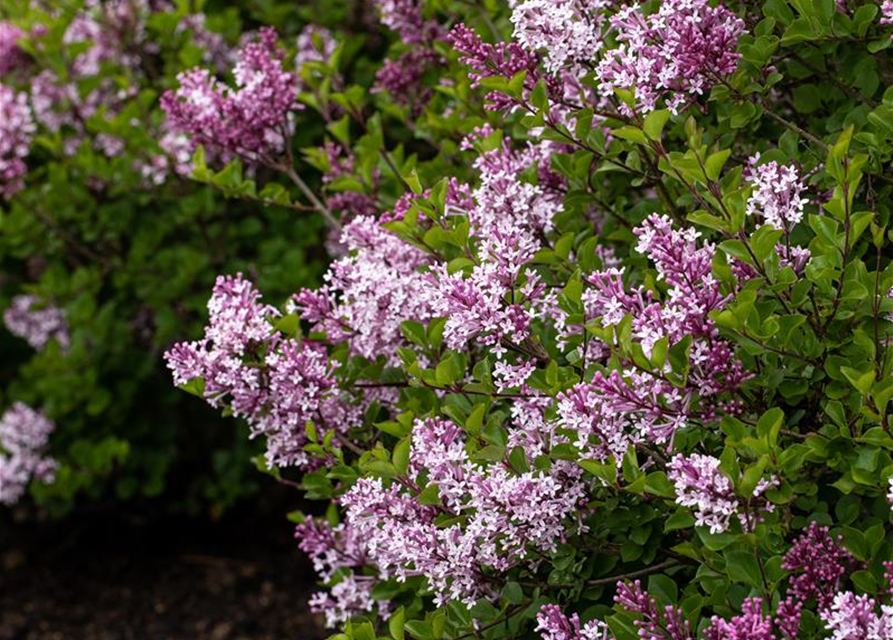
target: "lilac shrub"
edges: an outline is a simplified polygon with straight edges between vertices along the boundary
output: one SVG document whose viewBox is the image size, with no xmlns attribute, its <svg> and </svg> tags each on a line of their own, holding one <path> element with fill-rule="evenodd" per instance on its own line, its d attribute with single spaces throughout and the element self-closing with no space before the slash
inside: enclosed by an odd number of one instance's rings
<svg viewBox="0 0 893 640">
<path fill-rule="evenodd" d="M 322 173 L 318 190 L 302 194 L 329 221 L 332 260 L 321 287 L 302 287 L 279 308 L 262 303 L 259 289 L 244 276 L 219 279 L 203 339 L 174 346 L 167 355 L 176 383 L 247 422 L 268 447 L 264 471 L 328 505 L 324 516 L 296 514 L 298 546 L 310 556 L 324 588 L 311 602 L 341 640 L 540 637 L 546 640 L 773 640 L 890 638 L 890 492 L 893 461 L 888 410 L 893 393 L 889 240 L 893 110 L 885 99 L 889 18 L 874 3 L 657 1 L 643 4 L 569 0 L 511 0 L 503 5 L 384 0 L 374 3 L 388 55 L 363 86 L 350 87 L 335 65 L 347 48 L 311 31 L 299 41 L 303 111 L 282 110 L 275 145 L 258 154 L 231 146 L 221 157 L 289 174 L 300 119 L 314 109 L 326 120 L 327 140 L 300 150 Z M 180 108 L 209 116 L 235 94 L 203 71 L 194 91 L 186 84 L 166 99 L 173 122 Z M 212 144 L 195 125 L 183 128 L 193 143 Z"/>
</svg>

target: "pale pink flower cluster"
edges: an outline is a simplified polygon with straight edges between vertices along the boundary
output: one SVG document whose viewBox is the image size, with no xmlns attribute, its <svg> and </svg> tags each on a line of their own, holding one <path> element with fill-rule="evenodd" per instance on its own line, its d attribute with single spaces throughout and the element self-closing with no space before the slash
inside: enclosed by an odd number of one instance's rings
<svg viewBox="0 0 893 640">
<path fill-rule="evenodd" d="M 424 506 L 397 484 L 385 487 L 379 479 L 361 478 L 342 499 L 348 524 L 366 541 L 368 556 L 379 568 L 382 579 L 394 576 L 401 581 L 413 575 L 424 575 L 438 605 L 457 599 L 471 606 L 479 597 L 492 598 L 497 595 L 483 576 L 485 571 L 504 572 L 519 564 L 534 561 L 530 550 L 547 553 L 566 537 L 571 519 L 585 493 L 585 487 L 578 478 L 554 471 L 551 475 L 541 471 L 513 473 L 500 464 L 485 467 L 471 460 L 464 448 L 464 431 L 450 422 L 435 418 L 414 423 L 409 466 L 411 481 L 418 482 L 424 477 L 439 489 L 439 506 Z M 439 513 L 463 516 L 463 522 L 440 527 L 434 522 Z"/>
<path fill-rule="evenodd" d="M 434 317 L 432 306 L 422 294 L 427 278 L 418 270 L 430 260 L 425 253 L 408 245 L 381 226 L 381 222 L 370 216 L 360 216 L 343 228 L 340 240 L 349 254 L 334 262 L 324 277 L 325 285 L 318 291 L 303 289 L 292 298 L 289 308 L 298 312 L 304 320 L 311 322 L 315 331 L 324 331 L 328 340 L 334 343 L 347 342 L 352 354 L 373 360 L 382 355 L 390 366 L 398 364 L 397 349 L 407 343 L 401 332 L 401 324 L 408 319 L 425 323 Z"/>
<path fill-rule="evenodd" d="M 27 59 L 19 43 L 26 35 L 24 31 L 13 23 L 6 21 L 0 21 L 0 77 L 5 76 L 12 72 L 25 63 Z"/>
<path fill-rule="evenodd" d="M 829 640 L 893 640 L 893 606 L 881 605 L 880 612 L 876 612 L 877 602 L 867 594 L 857 595 L 849 591 L 836 593 L 830 607 L 820 610 L 820 616 L 831 633 Z"/>
<path fill-rule="evenodd" d="M 327 62 L 335 52 L 338 44 L 330 30 L 317 25 L 307 24 L 297 37 L 297 50 L 295 58 L 295 65 L 298 70 L 307 62 Z"/>
<path fill-rule="evenodd" d="M 741 510 L 741 504 L 735 495 L 732 481 L 720 468 L 720 460 L 709 455 L 696 454 L 686 457 L 678 453 L 670 460 L 668 477 L 674 483 L 677 494 L 676 502 L 680 505 L 693 508 L 697 525 L 710 527 L 711 533 L 720 533 L 728 530 L 732 516 L 737 516 L 744 530 L 750 532 L 762 517 L 761 513 L 771 513 L 775 506 L 762 498 L 765 491 L 778 485 L 778 478 L 761 479 L 753 490 L 747 509 Z"/>
<path fill-rule="evenodd" d="M 9 198 L 24 187 L 24 177 L 27 172 L 27 167 L 24 161 L 29 152 L 32 139 L 36 129 L 27 100 L 27 96 L 4 85 L 0 85 L 0 195 Z"/>
<path fill-rule="evenodd" d="M 540 633 L 542 640 L 612 640 L 614 636 L 610 632 L 609 628 L 603 621 L 593 620 L 581 625 L 578 614 L 574 613 L 569 617 L 562 613 L 559 607 L 553 604 L 543 605 L 536 617 L 537 623 L 535 631 Z"/>
<path fill-rule="evenodd" d="M 622 104 L 622 110 L 630 116 L 636 111 L 646 113 L 658 108 L 659 99 L 665 99 L 667 108 L 674 113 L 710 90 L 718 77 L 728 76 L 735 71 L 740 55 L 736 52 L 738 38 L 744 31 L 744 22 L 721 5 L 713 7 L 705 0 L 663 0 L 657 12 L 646 15 L 638 2 L 622 7 L 611 19 L 611 25 L 620 44 L 616 49 L 609 50 L 598 66 L 597 73 L 602 95 L 611 96 L 616 88 L 634 91 L 636 102 L 635 109 Z"/>
<path fill-rule="evenodd" d="M 542 53 L 544 66 L 547 72 L 554 74 L 562 70 L 577 67 L 594 59 L 603 47 L 604 39 L 602 29 L 606 21 L 606 9 L 612 5 L 608 0 L 513 0 L 511 19 L 514 29 L 514 40 L 531 52 Z"/>
<path fill-rule="evenodd" d="M 21 402 L 15 402 L 0 418 L 0 504 L 13 505 L 20 500 L 32 479 L 47 483 L 52 482 L 57 465 L 54 459 L 46 454 L 50 434 L 55 430 L 55 424 L 40 412 L 33 409 Z"/>
<path fill-rule="evenodd" d="M 322 434 L 331 429 L 343 432 L 358 420 L 361 410 L 342 401 L 334 376 L 334 367 L 323 348 L 312 343 L 283 338 L 272 332 L 271 322 L 281 314 L 272 307 L 261 303 L 261 294 L 239 274 L 235 277 L 219 277 L 208 305 L 210 318 L 203 339 L 195 342 L 177 344 L 164 355 L 177 385 L 184 385 L 198 378 L 203 382 L 202 395 L 211 406 L 229 408 L 235 416 L 246 418 L 254 436 L 263 435 L 267 441 L 267 461 L 271 466 L 306 466 L 314 463 L 303 449 L 307 442 L 306 425 L 311 421 Z"/>
<path fill-rule="evenodd" d="M 759 153 L 750 159 L 745 176 L 746 181 L 752 186 L 753 190 L 747 204 L 746 215 L 759 215 L 765 223 L 784 231 L 789 232 L 803 219 L 804 207 L 810 201 L 802 196 L 805 188 L 796 168 L 792 165 L 780 165 L 774 161 L 758 165 Z"/>
<path fill-rule="evenodd" d="M 588 455 L 600 460 L 613 456 L 619 465 L 628 446 L 644 442 L 671 444 L 674 433 L 694 415 L 703 420 L 714 420 L 717 412 L 735 412 L 738 405 L 721 399 L 747 379 L 747 375 L 728 342 L 721 338 L 709 313 L 724 307 L 727 301 L 712 273 L 713 246 L 708 243 L 699 246 L 699 234 L 694 229 L 674 230 L 669 218 L 654 214 L 633 231 L 639 238 L 636 250 L 652 260 L 660 280 L 669 286 L 666 300 L 659 302 L 643 287 L 629 288 L 622 282 L 623 270 L 613 268 L 590 274 L 585 278 L 590 287 L 582 294 L 587 319 L 598 319 L 604 327 L 616 326 L 629 314 L 632 319 L 632 337 L 640 344 L 645 355 L 651 357 L 656 344 L 665 338 L 669 347 L 690 337 L 690 369 L 685 385 L 677 386 L 661 376 L 634 368 L 624 371 L 596 372 L 591 382 L 581 383 L 559 396 L 559 423 L 578 433 L 577 445 Z"/>
<path fill-rule="evenodd" d="M 880 7 L 881 17 L 879 21 L 882 25 L 893 24 L 893 0 L 883 0 L 883 1 Z"/>
<path fill-rule="evenodd" d="M 481 154 L 473 165 L 479 173 L 480 185 L 474 189 L 466 185 L 452 184 L 447 195 L 447 213 L 467 216 L 471 226 L 470 234 L 476 242 L 475 263 L 469 275 L 459 272 L 450 274 L 445 264 L 432 268 L 429 290 L 435 314 L 447 318 L 444 333 L 445 342 L 450 348 L 461 349 L 472 340 L 481 345 L 489 346 L 500 360 L 531 337 L 531 325 L 535 319 L 548 317 L 548 311 L 557 307 L 556 299 L 529 264 L 538 250 L 544 247 L 544 235 L 551 230 L 553 217 L 562 211 L 562 180 L 548 169 L 549 158 L 555 149 L 548 144 L 532 145 L 517 151 L 506 142 L 495 149 Z M 519 386 L 532 371 L 529 357 L 514 365 L 499 367 L 503 387 Z M 535 166 L 539 174 L 535 183 L 522 177 Z"/>
<path fill-rule="evenodd" d="M 10 306 L 3 314 L 4 325 L 12 334 L 24 339 L 37 351 L 43 350 L 50 340 L 55 340 L 63 350 L 69 347 L 69 329 L 65 312 L 34 295 L 20 295 L 13 298 Z"/>
<path fill-rule="evenodd" d="M 363 567 L 374 567 L 367 556 L 364 541 L 349 527 L 343 523 L 333 527 L 324 520 L 308 517 L 305 522 L 297 526 L 295 534 L 300 549 L 308 554 L 320 579 L 329 586 L 328 590 L 318 592 L 312 596 L 309 602 L 312 611 L 324 614 L 327 627 L 333 628 L 348 621 L 351 617 L 375 611 L 383 619 L 388 614 L 388 602 L 372 600 L 371 591 L 377 581 L 376 577 L 362 574 Z"/>
</svg>

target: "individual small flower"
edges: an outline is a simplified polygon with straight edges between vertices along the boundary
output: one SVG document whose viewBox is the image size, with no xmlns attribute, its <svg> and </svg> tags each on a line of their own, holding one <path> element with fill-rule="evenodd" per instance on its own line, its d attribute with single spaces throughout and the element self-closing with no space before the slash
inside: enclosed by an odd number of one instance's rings
<svg viewBox="0 0 893 640">
<path fill-rule="evenodd" d="M 272 27 L 261 28 L 258 40 L 247 43 L 238 53 L 238 61 L 233 70 L 235 87 L 224 86 L 206 69 L 196 68 L 178 75 L 179 87 L 174 91 L 169 91 L 162 96 L 161 105 L 171 123 L 173 129 L 188 134 L 195 143 L 211 147 L 226 155 L 239 156 L 251 162 L 271 164 L 283 150 L 292 129 L 291 114 L 301 106 L 297 101 L 297 77 L 283 69 L 283 52 L 278 48 L 276 32 Z"/>
<path fill-rule="evenodd" d="M 889 502 L 893 505 L 893 477 L 892 477 L 888 479 L 888 487 L 887 498 Z"/>
<path fill-rule="evenodd" d="M 36 129 L 28 103 L 26 94 L 17 92 L 4 85 L 0 85 L 0 194 L 8 199 L 24 187 L 24 179 L 27 169 L 24 159 L 28 156 L 32 139 Z"/>
<path fill-rule="evenodd" d="M 28 484 L 33 478 L 45 483 L 52 482 L 57 465 L 54 459 L 45 454 L 50 434 L 55 430 L 55 424 L 43 414 L 20 402 L 15 402 L 0 418 L 0 503 L 10 505 L 19 501 L 26 491 Z"/>
<path fill-rule="evenodd" d="M 805 601 L 815 598 L 821 611 L 830 607 L 844 577 L 850 574 L 854 560 L 852 556 L 843 546 L 842 535 L 835 539 L 830 536 L 828 527 L 811 522 L 809 526 L 797 539 L 785 555 L 783 561 L 782 568 L 795 574 L 790 577 L 790 593 L 796 600 Z"/>
<path fill-rule="evenodd" d="M 636 103 L 635 110 L 623 104 L 621 108 L 628 116 L 637 111 L 646 113 L 656 109 L 659 99 L 664 98 L 670 112 L 677 113 L 687 103 L 692 102 L 712 88 L 716 77 L 725 77 L 734 72 L 740 56 L 736 51 L 738 38 L 744 31 L 744 22 L 723 6 L 712 6 L 705 0 L 664 0 L 656 13 L 645 15 L 640 4 L 636 3 L 621 8 L 610 20 L 620 45 L 615 49 L 608 51 L 597 68 L 601 95 L 611 96 L 617 88 L 635 92 Z"/>
<path fill-rule="evenodd" d="M 681 505 L 695 508 L 696 524 L 700 526 L 708 526 L 713 534 L 728 530 L 731 517 L 737 513 L 739 503 L 734 494 L 732 482 L 719 468 L 720 460 L 710 456 L 694 454 L 687 458 L 678 453 L 669 463 L 669 479 L 674 482 L 677 495 L 676 502 Z"/>
<path fill-rule="evenodd" d="M 830 640 L 888 640 L 893 637 L 893 607 L 882 604 L 880 613 L 876 613 L 877 602 L 867 594 L 858 596 L 848 591 L 835 594 L 829 607 L 819 609 L 820 616 L 831 633 Z"/>
<path fill-rule="evenodd" d="M 746 211 L 747 215 L 760 215 L 766 223 L 780 230 L 789 232 L 802 220 L 805 206 L 810 201 L 802 196 L 805 186 L 800 179 L 797 169 L 792 165 L 780 165 L 774 161 L 757 166 L 758 154 L 750 160 L 745 178 L 748 183 L 752 185 L 753 191 L 748 201 Z"/>
</svg>

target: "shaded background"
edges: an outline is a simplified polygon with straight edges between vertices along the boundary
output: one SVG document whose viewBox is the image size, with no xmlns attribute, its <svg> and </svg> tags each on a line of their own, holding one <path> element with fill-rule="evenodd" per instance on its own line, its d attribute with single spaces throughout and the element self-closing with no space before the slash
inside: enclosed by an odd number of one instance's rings
<svg viewBox="0 0 893 640">
<path fill-rule="evenodd" d="M 261 500 L 243 502 L 215 523 L 206 518 L 177 517 L 147 510 L 80 509 L 64 521 L 35 522 L 29 518 L 13 523 L 16 513 L 0 513 L 0 640 L 317 640 L 327 636 L 319 618 L 308 613 L 307 601 L 315 590 L 313 571 L 305 556 L 296 550 L 291 525 L 282 515 L 294 503 L 292 495 L 266 486 Z"/>
</svg>

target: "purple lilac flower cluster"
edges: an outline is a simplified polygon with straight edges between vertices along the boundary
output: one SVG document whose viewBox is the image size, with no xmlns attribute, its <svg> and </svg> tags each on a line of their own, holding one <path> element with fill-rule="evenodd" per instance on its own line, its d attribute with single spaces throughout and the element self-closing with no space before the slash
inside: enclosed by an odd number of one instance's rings
<svg viewBox="0 0 893 640">
<path fill-rule="evenodd" d="M 548 162 L 555 148 L 547 144 L 530 146 L 516 151 L 506 143 L 480 155 L 474 165 L 481 181 L 477 188 L 454 183 L 448 191 L 447 210 L 449 214 L 466 216 L 471 225 L 470 234 L 476 241 L 476 261 L 469 275 L 459 272 L 451 274 L 443 263 L 432 268 L 429 292 L 435 314 L 447 318 L 444 333 L 445 345 L 460 350 L 473 339 L 479 344 L 489 346 L 502 364 L 500 369 L 503 387 L 519 387 L 532 371 L 530 353 L 517 364 L 505 360 L 507 354 L 530 340 L 532 322 L 538 318 L 549 319 L 549 311 L 557 307 L 554 293 L 548 290 L 536 272 L 529 266 L 536 252 L 544 246 L 544 234 L 551 230 L 553 217 L 562 211 L 562 180 L 548 169 Z M 522 177 L 535 166 L 539 174 L 536 182 L 527 181 Z"/>
<path fill-rule="evenodd" d="M 326 521 L 310 517 L 296 527 L 295 537 L 301 550 L 308 554 L 321 581 L 327 584 L 329 590 L 316 593 L 310 599 L 311 611 L 325 614 L 326 627 L 333 628 L 354 616 L 375 611 L 383 618 L 388 614 L 388 603 L 372 600 L 371 591 L 377 580 L 374 576 L 363 575 L 360 570 L 371 565 L 364 542 L 352 529 L 343 523 L 333 527 Z"/>
<path fill-rule="evenodd" d="M 283 68 L 283 53 L 277 45 L 277 34 L 273 28 L 267 27 L 261 29 L 257 40 L 248 43 L 239 50 L 233 72 L 235 87 L 224 86 L 207 69 L 197 68 L 182 73 L 178 76 L 179 86 L 175 91 L 169 91 L 162 96 L 161 104 L 174 130 L 187 134 L 196 145 L 200 144 L 213 148 L 225 156 L 237 156 L 253 163 L 272 165 L 283 151 L 293 126 L 291 114 L 302 106 L 297 101 L 297 77 Z"/>
<path fill-rule="evenodd" d="M 623 271 L 615 268 L 590 274 L 586 281 L 592 286 L 582 294 L 587 318 L 598 318 L 604 327 L 617 326 L 627 314 L 632 317 L 632 335 L 649 358 L 657 341 L 666 339 L 670 346 L 691 337 L 691 369 L 685 386 L 674 385 L 662 376 L 635 369 L 596 373 L 592 381 L 581 383 L 559 396 L 559 419 L 563 426 L 578 432 L 578 446 L 592 457 L 601 460 L 613 455 L 618 463 L 629 446 L 644 442 L 670 444 L 674 433 L 696 415 L 703 420 L 714 420 L 718 412 L 733 413 L 739 409 L 733 401 L 723 401 L 722 396 L 736 390 L 748 376 L 729 343 L 720 336 L 709 313 L 724 307 L 727 301 L 712 273 L 713 246 L 708 243 L 698 244 L 699 234 L 694 229 L 674 230 L 668 217 L 653 215 L 634 231 L 639 239 L 636 249 L 654 262 L 659 279 L 670 287 L 665 302 L 654 301 L 653 293 L 641 287 L 630 289 L 622 282 Z"/>
<path fill-rule="evenodd" d="M 893 606 L 882 605 L 880 613 L 876 613 L 877 602 L 867 594 L 857 595 L 851 591 L 836 593 L 830 606 L 820 611 L 820 616 L 831 633 L 830 640 L 887 640 L 893 637 Z"/>
<path fill-rule="evenodd" d="M 751 531 L 761 518 L 760 512 L 774 512 L 774 505 L 761 499 L 766 490 L 778 485 L 778 478 L 760 479 L 748 501 L 747 509 L 741 512 L 739 500 L 735 496 L 732 481 L 720 469 L 720 460 L 714 457 L 700 454 L 693 454 L 687 458 L 678 453 L 669 463 L 669 479 L 674 482 L 677 495 L 676 502 L 683 506 L 695 508 L 696 525 L 709 527 L 712 534 L 728 530 L 732 516 L 737 516 L 744 530 Z"/>
<path fill-rule="evenodd" d="M 879 19 L 880 24 L 884 25 L 893 24 L 893 0 L 883 0 L 883 1 L 880 7 L 881 18 Z"/>
<path fill-rule="evenodd" d="M 574 613 L 569 617 L 562 613 L 558 605 L 548 604 L 542 607 L 540 612 L 536 615 L 537 623 L 535 631 L 539 632 L 543 640 L 612 640 L 613 636 L 604 622 L 596 620 L 590 621 L 581 626 L 578 614 Z"/>
<path fill-rule="evenodd" d="M 3 319 L 6 327 L 12 334 L 24 339 L 36 350 L 42 350 L 53 338 L 62 349 L 67 349 L 70 343 L 67 319 L 64 311 L 32 295 L 20 295 L 13 298 L 10 307 L 3 313 Z"/>
<path fill-rule="evenodd" d="M 514 38 L 522 47 L 532 52 L 542 52 L 545 70 L 550 74 L 573 69 L 593 60 L 603 46 L 604 38 L 602 31 L 607 21 L 606 11 L 612 4 L 606 0 L 514 0 L 511 18 L 514 29 Z"/>
<path fill-rule="evenodd" d="M 18 43 L 26 36 L 24 31 L 15 24 L 5 21 L 0 21 L 0 76 L 5 76 L 24 64 L 28 60 Z"/>
<path fill-rule="evenodd" d="M 796 640 L 799 627 L 799 608 L 795 618 L 778 616 L 775 620 L 769 615 L 763 612 L 763 603 L 761 597 L 745 598 L 742 604 L 742 613 L 727 621 L 717 616 L 712 617 L 710 626 L 704 632 L 705 640 Z M 783 602 L 779 607 L 779 613 L 783 610 Z M 791 620 L 795 620 L 796 624 L 790 625 Z"/>
<path fill-rule="evenodd" d="M 397 349 L 407 344 L 401 332 L 401 323 L 407 320 L 426 322 L 434 317 L 432 307 L 421 293 L 426 284 L 425 276 L 418 269 L 430 261 L 425 253 L 407 245 L 383 227 L 379 221 L 370 216 L 360 216 L 343 228 L 340 240 L 349 254 L 334 262 L 324 277 L 325 285 L 317 291 L 305 289 L 294 295 L 289 308 L 311 323 L 314 331 L 324 331 L 329 342 L 336 343 L 347 342 L 352 354 L 374 360 L 382 354 L 390 365 L 398 364 Z"/>
<path fill-rule="evenodd" d="M 11 505 L 16 503 L 24 494 L 32 478 L 46 483 L 52 482 L 57 465 L 54 459 L 45 454 L 50 434 L 55 430 L 55 424 L 40 412 L 35 410 L 20 402 L 16 402 L 0 418 L 0 504 Z"/>
<path fill-rule="evenodd" d="M 491 583 L 483 578 L 485 571 L 504 572 L 519 564 L 534 561 L 531 550 L 547 553 L 566 537 L 568 518 L 576 512 L 584 493 L 584 484 L 578 479 L 556 471 L 513 473 L 501 465 L 483 466 L 471 460 L 464 447 L 464 430 L 450 422 L 434 418 L 415 422 L 409 464 L 410 480 L 416 484 L 426 477 L 428 484 L 437 486 L 441 506 L 424 506 L 396 484 L 386 487 L 379 479 L 361 478 L 342 498 L 348 524 L 366 543 L 369 558 L 376 563 L 383 578 L 394 576 L 400 581 L 414 575 L 425 576 L 438 604 L 457 599 L 470 605 L 480 598 L 497 597 Z M 463 517 L 463 523 L 437 527 L 434 519 L 440 513 Z"/>
<path fill-rule="evenodd" d="M 635 3 L 621 8 L 609 21 L 620 45 L 606 53 L 597 70 L 601 94 L 611 96 L 616 88 L 635 91 L 636 107 L 621 106 L 624 112 L 631 116 L 635 111 L 646 113 L 656 109 L 661 98 L 665 99 L 667 107 L 675 114 L 687 104 L 710 90 L 717 78 L 728 76 L 735 71 L 740 56 L 736 51 L 738 38 L 744 31 L 744 22 L 722 6 L 713 7 L 705 0 L 664 0 L 656 13 L 646 15 L 640 4 Z"/>
<path fill-rule="evenodd" d="M 308 440 L 305 432 L 306 422 L 312 422 L 323 432 L 333 429 L 344 431 L 358 417 L 350 406 L 341 401 L 333 373 L 333 366 L 323 348 L 306 341 L 302 343 L 272 333 L 271 321 L 280 315 L 273 307 L 261 303 L 261 294 L 239 274 L 235 277 L 219 277 L 208 305 L 210 318 L 203 340 L 177 344 L 164 354 L 177 385 L 184 385 L 195 379 L 203 380 L 203 396 L 212 407 L 228 406 L 236 417 L 245 417 L 252 429 L 252 436 L 263 435 L 267 438 L 267 460 L 270 465 L 287 466 L 306 466 L 313 463 L 303 449 Z"/>
<path fill-rule="evenodd" d="M 28 171 L 24 160 L 29 152 L 32 139 L 36 129 L 27 100 L 27 95 L 0 84 L 0 195 L 9 198 L 24 187 L 24 177 Z"/>
<path fill-rule="evenodd" d="M 436 21 L 423 19 L 422 13 L 422 3 L 418 0 L 375 0 L 380 12 L 380 20 L 383 25 L 399 34 L 401 43 L 408 48 L 395 58 L 387 58 L 376 74 L 376 81 L 372 92 L 387 92 L 399 104 L 409 107 L 413 115 L 418 115 L 433 95 L 431 90 L 423 85 L 422 80 L 426 71 L 434 65 L 442 61 L 442 56 L 435 50 L 434 43 L 444 37 L 444 30 Z"/>
<path fill-rule="evenodd" d="M 615 603 L 627 611 L 637 614 L 637 618 L 634 623 L 639 631 L 639 637 L 643 640 L 694 640 L 690 624 L 681 610 L 672 605 L 667 605 L 661 610 L 655 598 L 643 589 L 640 580 L 632 582 L 620 582 L 617 586 L 617 592 L 614 598 Z"/>
<path fill-rule="evenodd" d="M 844 548 L 842 537 L 832 538 L 827 527 L 812 522 L 806 530 L 795 541 L 784 557 L 782 568 L 795 574 L 790 578 L 789 597 L 793 597 L 794 601 L 804 602 L 815 598 L 820 610 L 829 608 L 844 579 L 851 571 L 854 565 L 854 557 Z"/>
<path fill-rule="evenodd" d="M 774 161 L 758 165 L 759 153 L 750 159 L 744 177 L 753 189 L 746 208 L 747 215 L 760 215 L 765 223 L 788 233 L 802 220 L 805 206 L 810 201 L 803 197 L 805 186 L 799 176 L 797 169 L 791 165 L 780 165 Z"/>
</svg>

